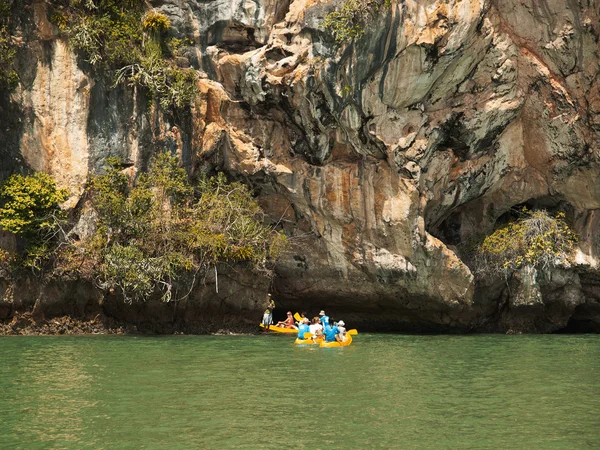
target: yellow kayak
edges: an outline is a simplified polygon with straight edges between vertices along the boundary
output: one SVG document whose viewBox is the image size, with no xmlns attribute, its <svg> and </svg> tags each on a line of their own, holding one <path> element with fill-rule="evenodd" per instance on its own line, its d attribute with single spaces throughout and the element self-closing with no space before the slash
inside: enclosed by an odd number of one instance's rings
<svg viewBox="0 0 600 450">
<path fill-rule="evenodd" d="M 298 335 L 298 330 L 296 329 L 289 328 L 279 327 L 272 325 L 271 325 L 268 330 L 261 322 L 260 327 L 265 331 L 267 331 L 279 333 L 294 334 Z"/>
<path fill-rule="evenodd" d="M 327 348 L 331 348 L 347 346 L 351 344 L 352 342 L 352 337 L 350 334 L 346 334 L 346 338 L 344 342 L 327 342 L 321 341 L 320 343 L 320 347 Z"/>
<path fill-rule="evenodd" d="M 293 342 L 297 345 L 318 345 L 321 341 L 322 343 L 322 339 L 314 339 L 316 340 L 310 339 L 304 339 L 296 338 L 295 342 Z"/>
</svg>

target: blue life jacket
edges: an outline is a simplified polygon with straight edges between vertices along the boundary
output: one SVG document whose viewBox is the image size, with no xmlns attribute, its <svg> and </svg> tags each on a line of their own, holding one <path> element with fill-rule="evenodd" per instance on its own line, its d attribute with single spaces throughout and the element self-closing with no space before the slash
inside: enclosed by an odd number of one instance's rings
<svg viewBox="0 0 600 450">
<path fill-rule="evenodd" d="M 306 333 L 310 332 L 310 328 L 309 325 L 305 324 L 299 324 L 298 327 L 299 332 L 298 333 L 298 338 L 300 339 L 304 339 L 304 333 Z"/>
<path fill-rule="evenodd" d="M 329 326 L 329 316 L 325 315 L 323 316 L 321 316 L 320 321 L 324 328 L 324 329 Z"/>
<path fill-rule="evenodd" d="M 339 330 L 337 326 L 331 327 L 332 326 L 328 326 L 324 328 L 325 337 L 325 341 L 328 342 L 335 342 L 336 340 L 336 335 L 339 334 Z"/>
</svg>

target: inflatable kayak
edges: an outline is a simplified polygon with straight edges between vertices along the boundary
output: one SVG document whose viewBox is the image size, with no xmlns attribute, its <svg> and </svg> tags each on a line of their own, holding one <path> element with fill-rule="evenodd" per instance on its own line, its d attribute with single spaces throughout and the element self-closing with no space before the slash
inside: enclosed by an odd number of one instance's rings
<svg viewBox="0 0 600 450">
<path fill-rule="evenodd" d="M 262 323 L 258 325 L 265 331 L 280 333 L 294 334 L 298 335 L 298 330 L 296 329 L 289 328 L 279 327 L 272 325 L 271 325 L 268 330 Z"/>
<path fill-rule="evenodd" d="M 337 342 L 327 342 L 321 341 L 320 343 L 320 347 L 327 348 L 331 348 L 347 346 L 351 344 L 352 342 L 352 337 L 350 334 L 346 334 L 346 339 L 345 341 L 341 343 L 336 341 Z"/>
<path fill-rule="evenodd" d="M 293 342 L 297 345 L 318 345 L 321 341 L 322 343 L 322 339 L 314 339 L 316 340 L 310 339 L 304 339 L 296 338 L 295 342 Z"/>
</svg>

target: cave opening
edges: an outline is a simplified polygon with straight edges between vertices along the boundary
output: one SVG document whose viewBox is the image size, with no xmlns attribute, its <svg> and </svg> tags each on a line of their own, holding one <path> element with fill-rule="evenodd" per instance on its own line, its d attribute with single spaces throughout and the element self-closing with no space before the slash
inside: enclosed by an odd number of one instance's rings
<svg viewBox="0 0 600 450">
<path fill-rule="evenodd" d="M 560 212 L 564 213 L 568 223 L 572 223 L 575 217 L 575 209 L 569 202 L 560 197 L 554 196 L 540 196 L 514 205 L 509 208 L 504 208 L 502 212 L 495 210 L 494 204 L 490 203 L 484 208 L 480 202 L 472 201 L 452 210 L 445 218 L 430 226 L 427 231 L 447 245 L 460 246 L 481 238 L 499 227 L 516 220 L 522 216 L 524 208 L 530 211 L 542 209 L 548 211 L 553 216 Z"/>
<path fill-rule="evenodd" d="M 498 217 L 494 223 L 494 229 L 513 221 L 521 217 L 525 208 L 530 211 L 539 210 L 546 210 L 550 215 L 554 216 L 560 212 L 564 213 L 568 222 L 572 222 L 574 218 L 575 212 L 574 208 L 570 203 L 559 197 L 553 196 L 543 196 L 527 200 L 527 201 L 513 206 Z"/>
</svg>

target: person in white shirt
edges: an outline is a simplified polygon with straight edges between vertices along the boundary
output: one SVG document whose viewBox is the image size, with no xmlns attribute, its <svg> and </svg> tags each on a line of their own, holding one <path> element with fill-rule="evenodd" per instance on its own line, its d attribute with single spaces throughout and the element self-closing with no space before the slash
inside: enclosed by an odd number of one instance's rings
<svg viewBox="0 0 600 450">
<path fill-rule="evenodd" d="M 338 334 L 340 342 L 344 342 L 346 338 L 346 332 L 345 325 L 344 321 L 340 320 L 337 324 L 338 330 L 339 330 L 339 334 Z"/>
<path fill-rule="evenodd" d="M 322 334 L 323 328 L 318 317 L 314 317 L 310 326 L 309 327 L 310 331 L 313 335 L 314 337 L 319 336 Z"/>
</svg>

